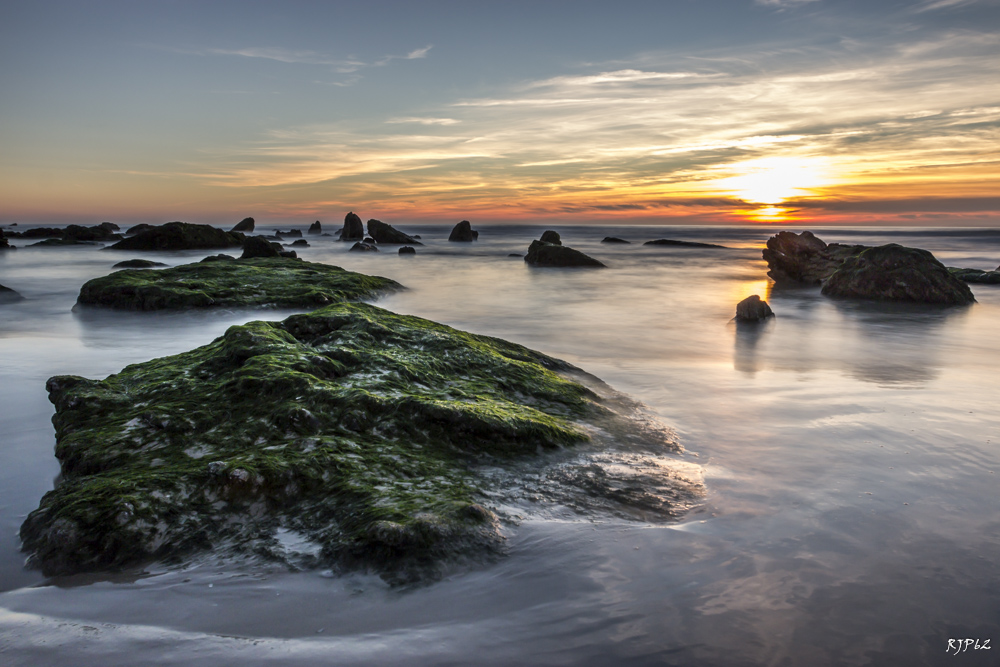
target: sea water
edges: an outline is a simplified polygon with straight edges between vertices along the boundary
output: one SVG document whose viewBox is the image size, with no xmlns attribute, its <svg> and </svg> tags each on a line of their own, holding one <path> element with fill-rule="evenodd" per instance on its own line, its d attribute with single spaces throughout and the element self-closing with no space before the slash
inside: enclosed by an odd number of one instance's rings
<svg viewBox="0 0 1000 667">
<path fill-rule="evenodd" d="M 760 252 L 772 228 L 558 226 L 564 243 L 604 261 L 606 270 L 528 268 L 520 257 L 542 226 L 480 225 L 477 243 L 448 243 L 446 226 L 403 226 L 423 238 L 415 256 L 399 256 L 391 246 L 378 253 L 353 253 L 331 237 L 309 236 L 302 258 L 396 279 L 409 289 L 378 301 L 382 307 L 517 342 L 573 363 L 639 401 L 676 431 L 687 461 L 703 469 L 708 495 L 679 522 L 656 524 L 592 514 L 528 515 L 509 532 L 509 553 L 498 562 L 458 569 L 439 582 L 394 588 L 373 575 L 243 569 L 202 558 L 183 568 L 160 567 L 49 580 L 23 566 L 17 528 L 59 475 L 44 380 L 59 373 L 102 378 L 134 363 L 204 345 L 233 325 L 255 319 L 283 319 L 290 311 L 235 310 L 160 314 L 72 310 L 80 285 L 122 259 L 140 256 L 175 265 L 198 260 L 209 252 L 119 253 L 92 246 L 20 249 L 0 255 L 0 281 L 26 298 L 0 307 L 0 661 L 18 665 L 471 665 L 847 665 L 996 664 L 1000 650 L 1000 375 L 1000 286 L 972 285 L 978 303 L 964 309 L 830 301 L 815 286 L 780 290 L 768 282 Z M 840 229 L 813 230 L 827 242 L 895 243 L 928 249 L 947 265 L 993 270 L 1000 261 L 1000 231 Z M 768 301 L 777 316 L 759 327 L 733 323 L 736 302 L 754 293 Z M 727 248 L 643 246 L 655 238 L 710 242 Z M 631 244 L 601 244 L 606 234 L 629 239 Z"/>
</svg>

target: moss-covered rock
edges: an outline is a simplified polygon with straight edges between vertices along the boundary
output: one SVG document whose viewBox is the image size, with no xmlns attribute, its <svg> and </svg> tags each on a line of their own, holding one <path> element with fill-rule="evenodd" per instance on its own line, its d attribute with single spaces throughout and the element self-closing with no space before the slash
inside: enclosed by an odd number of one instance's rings
<svg viewBox="0 0 1000 667">
<path fill-rule="evenodd" d="M 208 225 L 179 222 L 172 222 L 162 225 L 149 227 L 133 235 L 131 229 L 126 233 L 126 237 L 107 249 L 140 251 L 145 250 L 163 251 L 169 250 L 204 249 L 226 248 L 242 246 L 244 239 L 242 234 L 235 232 L 228 232 Z"/>
<path fill-rule="evenodd" d="M 281 257 L 200 262 L 159 270 L 123 270 L 89 281 L 82 286 L 78 300 L 79 304 L 140 311 L 213 307 L 267 307 L 314 308 L 340 301 L 374 298 L 383 293 L 402 289 L 401 285 L 389 279 L 350 272 L 334 266 Z"/>
<path fill-rule="evenodd" d="M 22 524 L 21 539 L 34 564 L 51 574 L 120 567 L 153 559 L 174 559 L 194 551 L 227 549 L 284 561 L 276 536 L 286 530 L 312 545 L 319 562 L 362 563 L 390 570 L 402 562 L 430 562 L 459 553 L 487 551 L 499 545 L 494 514 L 484 506 L 474 469 L 585 441 L 589 436 L 573 420 L 602 413 L 591 390 L 556 373 L 573 367 L 521 346 L 363 304 L 344 303 L 277 322 L 260 321 L 233 327 L 209 345 L 185 353 L 130 366 L 102 381 L 60 375 L 48 381 L 62 479 Z"/>
</svg>

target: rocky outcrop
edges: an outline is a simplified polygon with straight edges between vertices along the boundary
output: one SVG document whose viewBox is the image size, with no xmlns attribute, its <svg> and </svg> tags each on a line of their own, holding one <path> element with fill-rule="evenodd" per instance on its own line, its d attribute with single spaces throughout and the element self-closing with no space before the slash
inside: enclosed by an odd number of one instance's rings
<svg viewBox="0 0 1000 667">
<path fill-rule="evenodd" d="M 277 257 L 293 258 L 298 257 L 294 251 L 286 251 L 280 243 L 272 242 L 261 236 L 248 237 L 244 240 L 242 259 Z"/>
<path fill-rule="evenodd" d="M 665 433 L 644 431 L 637 420 L 624 419 L 586 387 L 560 374 L 578 371 L 569 364 L 505 341 L 356 303 L 336 305 L 276 322 L 260 321 L 232 327 L 210 344 L 185 353 L 130 366 L 102 381 L 61 375 L 48 379 L 61 480 L 21 525 L 20 536 L 30 564 L 50 575 L 138 566 L 154 560 L 180 562 L 188 555 L 211 552 L 213 558 L 241 557 L 308 567 L 360 567 L 380 573 L 392 583 L 433 577 L 437 566 L 456 556 L 478 558 L 499 552 L 503 539 L 498 518 L 484 503 L 523 496 L 526 465 L 537 485 L 532 501 L 556 500 L 564 506 L 641 514 L 644 520 L 675 518 L 702 492 L 699 483 L 663 474 Z M 538 452 L 557 451 L 600 437 L 605 428 L 629 444 L 632 459 L 641 445 L 654 453 L 658 478 L 636 475 L 624 480 L 616 470 L 631 466 L 625 457 L 578 446 L 577 457 L 556 467 Z M 284 533 L 303 545 L 301 553 L 277 539 Z M 517 466 L 518 474 L 497 475 L 497 471 Z"/>
<path fill-rule="evenodd" d="M 667 239 L 658 239 L 654 240 L 648 241 L 642 245 L 668 246 L 702 248 L 719 248 L 724 249 L 727 247 L 720 245 L 707 243 L 686 241 Z"/>
<path fill-rule="evenodd" d="M 808 231 L 804 231 L 800 234 L 786 231 L 782 231 L 768 239 L 762 255 L 769 267 L 768 276 L 777 283 L 787 283 L 820 284 L 836 271 L 846 258 L 857 254 L 867 248 L 859 245 L 827 244 Z"/>
<path fill-rule="evenodd" d="M 231 232 L 252 233 L 255 228 L 255 221 L 253 217 L 246 217 L 238 223 L 230 230 Z"/>
<path fill-rule="evenodd" d="M 378 244 L 393 244 L 422 245 L 421 242 L 406 234 L 397 230 L 390 225 L 378 220 L 372 219 L 367 222 L 368 233 Z"/>
<path fill-rule="evenodd" d="M 553 230 L 545 230 L 542 234 L 539 240 L 544 243 L 547 243 L 557 245 L 561 245 L 561 239 L 559 233 Z"/>
<path fill-rule="evenodd" d="M 158 251 L 225 248 L 242 246 L 244 239 L 242 234 L 224 231 L 207 225 L 178 222 L 172 222 L 145 230 L 107 247 L 112 250 L 128 250 L 135 251 L 154 250 Z"/>
<path fill-rule="evenodd" d="M 606 237 L 600 242 L 605 243 L 628 244 L 632 242 L 616 237 Z"/>
<path fill-rule="evenodd" d="M 177 310 L 193 308 L 230 307 L 314 308 L 339 301 L 374 298 L 385 292 L 402 289 L 395 281 L 346 271 L 338 267 L 283 257 L 258 257 L 238 260 L 201 262 L 156 270 L 122 270 L 87 282 L 81 287 L 78 304 L 134 311 Z"/>
<path fill-rule="evenodd" d="M 117 269 L 140 269 L 162 267 L 167 266 L 166 264 L 149 260 L 141 259 L 132 259 L 116 263 L 112 268 Z"/>
<path fill-rule="evenodd" d="M 282 231 L 279 230 L 275 230 L 275 234 L 279 236 L 283 236 L 293 238 L 302 238 L 303 235 L 300 229 L 290 229 Z"/>
<path fill-rule="evenodd" d="M 975 299 L 967 284 L 957 278 L 928 251 L 891 244 L 866 249 L 857 255 L 849 257 L 829 276 L 823 286 L 822 293 L 830 297 L 864 299 L 882 301 L 898 301 L 953 305 L 963 305 L 973 303 Z"/>
<path fill-rule="evenodd" d="M 85 241 L 72 238 L 49 238 L 38 242 L 30 244 L 26 247 L 55 247 L 79 245 L 97 245 L 97 241 Z"/>
<path fill-rule="evenodd" d="M 340 233 L 340 241 L 361 241 L 364 237 L 364 225 L 360 217 L 353 212 L 349 212 L 345 217 L 344 225 Z"/>
<path fill-rule="evenodd" d="M 534 240 L 529 247 L 528 251 L 524 258 L 525 262 L 532 266 L 543 267 L 589 267 L 598 268 L 607 266 L 601 262 L 583 253 L 568 247 Z"/>
<path fill-rule="evenodd" d="M 11 303 L 23 300 L 24 298 L 21 294 L 14 290 L 0 284 L 0 304 L 4 304 Z"/>
<path fill-rule="evenodd" d="M 448 240 L 452 242 L 471 242 L 477 240 L 479 235 L 478 231 L 472 230 L 471 223 L 467 220 L 463 220 L 455 225 L 450 234 Z"/>
<path fill-rule="evenodd" d="M 737 304 L 736 311 L 736 320 L 746 322 L 757 322 L 773 316 L 774 314 L 767 302 L 762 300 L 758 295 L 751 295 Z"/>
<path fill-rule="evenodd" d="M 0 237 L 0 251 L 7 250 L 15 250 L 16 247 L 10 245 L 8 239 L 5 237 Z"/>
<path fill-rule="evenodd" d="M 309 226 L 307 233 L 310 234 L 318 235 L 322 234 L 322 227 L 321 222 L 317 220 Z"/>
<path fill-rule="evenodd" d="M 949 267 L 949 271 L 953 276 L 962 281 L 967 283 L 988 284 L 1000 284 L 1000 269 L 992 271 L 986 271 L 968 268 L 959 268 Z"/>
<path fill-rule="evenodd" d="M 359 241 L 354 244 L 348 251 L 363 252 L 377 252 L 380 250 L 372 243 L 365 242 L 363 241 Z"/>
<path fill-rule="evenodd" d="M 67 240 L 88 241 L 107 241 L 118 240 L 122 238 L 120 234 L 117 234 L 118 226 L 109 222 L 105 222 L 98 225 L 88 227 L 77 225 L 68 225 L 63 231 L 62 237 Z"/>
</svg>

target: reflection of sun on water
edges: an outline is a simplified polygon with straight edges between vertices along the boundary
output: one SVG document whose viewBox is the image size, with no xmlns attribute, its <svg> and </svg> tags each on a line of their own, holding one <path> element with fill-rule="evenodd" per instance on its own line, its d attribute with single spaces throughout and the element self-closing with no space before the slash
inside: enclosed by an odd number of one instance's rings
<svg viewBox="0 0 1000 667">
<path fill-rule="evenodd" d="M 825 161 L 818 158 L 772 157 L 755 160 L 733 165 L 741 174 L 720 181 L 719 185 L 744 201 L 770 206 L 764 206 L 746 213 L 750 218 L 765 222 L 783 220 L 788 210 L 777 205 L 790 198 L 809 194 L 808 189 L 818 187 L 825 182 Z"/>
<path fill-rule="evenodd" d="M 735 305 L 748 297 L 755 294 L 765 301 L 770 300 L 771 290 L 774 284 L 769 280 L 766 279 L 757 281 L 749 281 L 733 282 L 728 298 L 731 303 L 735 315 Z"/>
</svg>

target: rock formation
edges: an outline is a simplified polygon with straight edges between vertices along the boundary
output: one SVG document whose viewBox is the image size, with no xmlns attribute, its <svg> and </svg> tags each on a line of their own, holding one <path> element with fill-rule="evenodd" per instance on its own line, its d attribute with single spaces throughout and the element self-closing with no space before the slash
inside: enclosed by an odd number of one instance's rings
<svg viewBox="0 0 1000 667">
<path fill-rule="evenodd" d="M 419 241 L 410 236 L 379 220 L 372 219 L 367 222 L 368 233 L 378 244 L 393 244 L 422 245 Z"/>
<path fill-rule="evenodd" d="M 454 242 L 471 242 L 477 240 L 479 235 L 478 231 L 472 230 L 470 222 L 466 220 L 463 220 L 456 224 L 449 236 L 448 240 Z"/>
<path fill-rule="evenodd" d="M 568 247 L 540 241 L 533 241 L 529 247 L 528 251 L 523 260 L 530 265 L 540 267 L 591 267 L 598 268 L 607 266 L 601 262 L 583 253 Z"/>
</svg>

